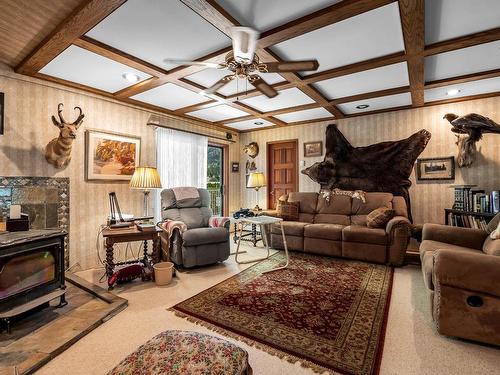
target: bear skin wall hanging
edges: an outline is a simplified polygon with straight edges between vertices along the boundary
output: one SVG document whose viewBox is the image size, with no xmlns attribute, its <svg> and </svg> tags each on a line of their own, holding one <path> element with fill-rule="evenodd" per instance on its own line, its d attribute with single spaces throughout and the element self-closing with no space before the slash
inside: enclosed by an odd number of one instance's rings
<svg viewBox="0 0 500 375">
<path fill-rule="evenodd" d="M 500 125 L 489 118 L 475 113 L 471 113 L 463 116 L 459 116 L 452 113 L 447 113 L 443 118 L 449 121 L 452 126 L 451 131 L 456 134 L 458 150 L 457 163 L 460 167 L 470 167 L 475 161 L 477 153 L 476 143 L 481 140 L 484 133 L 493 133 L 500 134 Z"/>
<path fill-rule="evenodd" d="M 355 147 L 350 144 L 334 123 L 326 128 L 326 154 L 323 161 L 315 163 L 301 172 L 320 184 L 322 190 L 331 190 L 335 188 L 346 190 L 362 190 L 368 192 L 387 192 L 404 197 L 407 204 L 409 218 L 411 221 L 411 207 L 409 189 L 411 185 L 410 176 L 417 157 L 422 153 L 430 139 L 432 135 L 426 130 L 422 130 L 403 140 L 383 142 L 363 147 Z"/>
</svg>

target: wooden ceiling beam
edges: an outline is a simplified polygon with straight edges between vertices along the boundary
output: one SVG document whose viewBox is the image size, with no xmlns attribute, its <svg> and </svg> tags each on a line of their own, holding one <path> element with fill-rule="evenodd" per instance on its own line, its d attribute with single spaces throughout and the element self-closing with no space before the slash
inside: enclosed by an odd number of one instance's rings
<svg viewBox="0 0 500 375">
<path fill-rule="evenodd" d="M 336 105 L 338 104 L 351 102 L 368 99 L 398 94 L 405 93 L 410 91 L 410 86 L 403 86 L 399 87 L 371 92 L 359 94 L 354 95 L 335 99 L 334 99 L 329 102 Z"/>
<path fill-rule="evenodd" d="M 73 43 L 77 39 L 86 33 L 124 3 L 127 0 L 85 0 L 60 24 L 14 69 L 17 73 L 29 75 L 35 75 L 46 65 Z"/>
<path fill-rule="evenodd" d="M 428 89 L 439 87 L 464 83 L 469 82 L 476 81 L 484 79 L 500 77 L 500 69 L 493 70 L 482 72 L 469 74 L 456 77 L 449 78 L 428 82 L 425 84 L 425 88 Z"/>
<path fill-rule="evenodd" d="M 84 49 L 128 66 L 141 71 L 155 77 L 164 77 L 168 72 L 161 68 L 142 60 L 124 52 L 105 44 L 86 36 L 82 36 L 74 41 L 73 44 Z"/>
<path fill-rule="evenodd" d="M 315 30 L 352 17 L 391 3 L 396 0 L 345 0 L 338 3 L 315 12 L 272 29 L 261 34 L 258 44 L 259 48 L 265 48 Z"/>
<path fill-rule="evenodd" d="M 363 61 L 316 73 L 307 76 L 302 78 L 303 84 L 309 84 L 329 79 L 377 68 L 406 61 L 406 56 L 404 52 L 399 52 Z"/>
<path fill-rule="evenodd" d="M 425 47 L 424 51 L 424 55 L 427 56 L 448 52 L 454 50 L 465 48 L 477 45 L 495 41 L 500 40 L 500 27 L 473 34 L 455 38 L 432 44 Z"/>
<path fill-rule="evenodd" d="M 399 0 L 399 7 L 406 53 L 412 103 L 413 107 L 419 107 L 424 105 L 424 84 L 425 80 L 424 69 L 425 26 L 425 21 L 424 8 L 425 0 Z"/>
</svg>

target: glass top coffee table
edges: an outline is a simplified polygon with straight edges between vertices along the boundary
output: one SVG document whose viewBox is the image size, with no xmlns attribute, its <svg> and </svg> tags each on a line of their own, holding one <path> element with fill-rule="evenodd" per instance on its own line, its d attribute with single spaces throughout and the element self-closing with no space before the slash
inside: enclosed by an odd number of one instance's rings
<svg viewBox="0 0 500 375">
<path fill-rule="evenodd" d="M 269 216 L 261 216 L 251 217 L 238 219 L 240 226 L 239 231 L 240 233 L 235 254 L 235 259 L 238 264 L 244 264 L 251 263 L 263 260 L 268 259 L 270 255 L 270 249 L 267 234 L 264 227 L 268 225 L 279 223 L 281 230 L 283 241 L 285 251 L 286 261 L 285 265 L 271 269 L 262 273 L 265 273 L 287 268 L 289 264 L 289 255 L 287 247 L 286 237 L 284 231 L 283 224 L 283 219 Z M 243 229 L 244 225 L 259 225 L 262 239 L 267 251 L 267 256 L 259 258 L 255 258 L 250 260 L 242 261 L 238 260 L 238 255 L 244 252 L 239 251 L 241 240 L 241 236 Z"/>
</svg>

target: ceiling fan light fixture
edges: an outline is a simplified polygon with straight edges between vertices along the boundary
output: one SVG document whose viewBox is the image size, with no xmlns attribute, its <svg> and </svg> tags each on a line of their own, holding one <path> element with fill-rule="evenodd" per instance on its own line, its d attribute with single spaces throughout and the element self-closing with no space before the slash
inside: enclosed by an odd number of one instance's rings
<svg viewBox="0 0 500 375">
<path fill-rule="evenodd" d="M 369 105 L 367 104 L 359 104 L 361 105 L 357 105 L 356 108 L 359 109 L 365 109 L 369 107 Z"/>
<path fill-rule="evenodd" d="M 253 61 L 259 35 L 261 35 L 256 30 L 246 27 L 232 27 L 231 30 L 231 35 L 233 44 L 233 48 L 234 58 L 237 62 L 244 64 L 249 64 Z"/>
<path fill-rule="evenodd" d="M 457 89 L 452 89 L 448 90 L 446 94 L 449 96 L 454 96 L 458 94 L 458 92 L 459 94 L 461 90 Z"/>
<path fill-rule="evenodd" d="M 122 78 L 131 83 L 135 83 L 139 81 L 140 79 L 140 78 L 137 74 L 129 72 L 122 74 Z"/>
</svg>

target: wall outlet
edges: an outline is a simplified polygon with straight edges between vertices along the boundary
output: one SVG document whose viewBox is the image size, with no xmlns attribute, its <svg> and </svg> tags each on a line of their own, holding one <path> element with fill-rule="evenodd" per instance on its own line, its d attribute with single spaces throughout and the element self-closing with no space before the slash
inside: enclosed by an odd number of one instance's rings
<svg viewBox="0 0 500 375">
<path fill-rule="evenodd" d="M 300 162 L 299 160 L 299 165 L 303 167 L 305 167 L 306 163 L 306 161 L 305 160 L 301 160 Z"/>
</svg>

